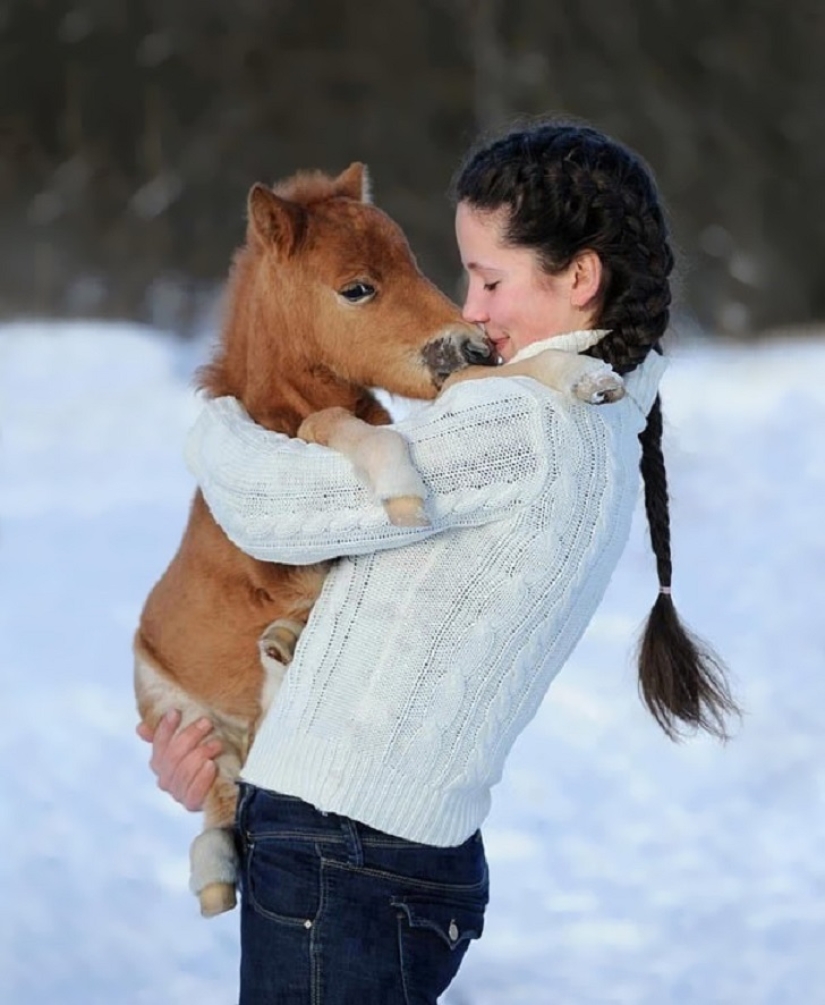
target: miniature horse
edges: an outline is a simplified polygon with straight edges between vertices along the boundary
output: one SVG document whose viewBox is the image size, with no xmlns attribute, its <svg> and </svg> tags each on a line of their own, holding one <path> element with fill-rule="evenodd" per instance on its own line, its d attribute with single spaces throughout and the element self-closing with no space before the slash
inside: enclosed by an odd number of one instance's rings
<svg viewBox="0 0 825 1005">
<path fill-rule="evenodd" d="M 273 189 L 257 184 L 249 193 L 247 241 L 235 257 L 228 286 L 225 322 L 215 358 L 201 371 L 201 386 L 210 396 L 235 395 L 257 424 L 292 437 L 310 414 L 336 405 L 371 424 L 388 423 L 389 417 L 367 388 L 378 387 L 413 398 L 433 398 L 448 375 L 470 363 L 495 363 L 494 352 L 479 327 L 464 323 L 456 306 L 419 272 L 401 228 L 365 199 L 366 175 L 362 165 L 354 164 L 337 178 L 304 172 Z M 327 566 L 289 567 L 255 561 L 233 546 L 215 522 L 198 491 L 178 553 L 147 599 L 135 639 L 135 685 L 141 719 L 153 730 L 166 711 L 180 708 L 185 724 L 205 714 L 214 722 L 225 751 L 205 806 L 205 828 L 192 845 L 192 886 L 206 917 L 231 908 L 235 902 L 235 855 L 232 835 L 237 779 L 264 706 L 279 685 L 294 642 L 322 585 Z M 416 522 L 420 514 L 413 499 L 413 514 L 398 520 Z M 272 626 L 260 652 L 258 643 L 268 626 Z"/>
<path fill-rule="evenodd" d="M 238 397 L 253 420 L 268 429 L 328 445 L 345 453 L 368 480 L 399 488 L 385 504 L 390 521 L 403 524 L 427 522 L 400 434 L 370 427 L 390 419 L 367 388 L 378 387 L 412 398 L 433 398 L 446 383 L 486 376 L 496 357 L 480 329 L 462 322 L 458 309 L 418 271 L 404 236 L 395 223 L 366 200 L 364 167 L 355 163 L 337 178 L 303 172 L 272 190 L 256 184 L 249 193 L 247 243 L 236 256 L 229 283 L 226 319 L 215 359 L 201 371 L 202 388 L 210 395 Z M 236 858 L 232 832 L 236 799 L 235 783 L 261 717 L 278 687 L 329 566 L 290 567 L 256 561 L 236 548 L 213 520 L 201 494 L 196 493 L 180 549 L 147 600 L 135 639 L 135 685 L 141 719 L 153 730 L 168 709 L 181 709 L 184 725 L 203 715 L 210 717 L 224 745 L 218 776 L 205 802 L 205 827 L 191 847 L 191 883 L 205 917 L 220 913 L 235 905 Z M 594 404 L 622 396 L 621 379 L 600 360 L 551 351 L 492 372 L 532 378 Z"/>
</svg>

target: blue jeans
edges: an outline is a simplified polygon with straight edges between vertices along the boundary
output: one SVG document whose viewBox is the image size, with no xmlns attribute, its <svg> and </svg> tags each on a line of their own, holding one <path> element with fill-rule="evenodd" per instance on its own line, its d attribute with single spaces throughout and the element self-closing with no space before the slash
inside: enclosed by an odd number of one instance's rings
<svg viewBox="0 0 825 1005">
<path fill-rule="evenodd" d="M 337 815 L 322 813 L 299 799 L 241 785 L 236 829 L 241 857 L 241 1005 L 434 1005 L 455 975 L 471 940 L 480 937 L 488 894 L 487 868 L 480 832 L 458 847 L 441 848 L 409 842 Z"/>
</svg>

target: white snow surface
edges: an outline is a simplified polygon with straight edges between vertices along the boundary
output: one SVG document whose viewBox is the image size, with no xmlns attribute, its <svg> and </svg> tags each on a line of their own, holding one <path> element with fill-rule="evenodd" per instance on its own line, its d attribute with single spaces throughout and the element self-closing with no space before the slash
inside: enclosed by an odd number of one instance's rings
<svg viewBox="0 0 825 1005">
<path fill-rule="evenodd" d="M 632 647 L 657 588 L 641 506 L 623 560 L 583 641 L 513 751 L 484 831 L 493 885 L 484 938 L 472 947 L 444 1005 L 814 1005 L 825 1002 L 825 621 L 822 584 L 825 565 L 825 330 L 808 338 L 746 345 L 677 344 L 663 387 L 674 556 L 674 598 L 685 619 L 728 661 L 745 716 L 729 745 L 699 737 L 675 746 L 657 728 L 637 697 Z M 185 435 L 200 406 L 190 378 L 209 350 L 136 325 L 28 323 L 0 326 L 0 683 L 2 699 L 0 802 L 0 1002 L 12 1005 L 226 1005 L 237 1000 L 238 912 L 205 922 L 188 888 L 188 846 L 200 823 L 156 788 L 146 748 L 136 737 L 130 645 L 142 602 L 176 549 L 194 486 L 181 458 Z"/>
</svg>

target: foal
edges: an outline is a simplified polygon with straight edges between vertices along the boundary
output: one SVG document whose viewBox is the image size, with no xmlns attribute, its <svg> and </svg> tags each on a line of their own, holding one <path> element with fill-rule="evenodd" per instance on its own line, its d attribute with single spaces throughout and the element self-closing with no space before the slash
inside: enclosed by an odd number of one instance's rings
<svg viewBox="0 0 825 1005">
<path fill-rule="evenodd" d="M 211 396 L 233 395 L 255 421 L 266 428 L 293 436 L 310 414 L 335 405 L 373 425 L 389 422 L 389 416 L 367 388 L 378 387 L 412 398 L 433 398 L 448 375 L 469 363 L 495 363 L 493 350 L 479 329 L 462 321 L 458 309 L 419 272 L 401 228 L 365 199 L 366 175 L 362 165 L 354 164 L 337 178 L 305 172 L 272 189 L 256 184 L 249 193 L 247 243 L 236 254 L 228 286 L 225 321 L 217 353 L 200 375 L 202 388 Z M 205 829 L 191 845 L 192 885 L 206 917 L 230 909 L 235 903 L 235 856 L 232 833 L 236 796 L 235 783 L 264 707 L 277 688 L 295 641 L 324 580 L 325 566 L 296 568 L 258 562 L 239 551 L 216 525 L 198 491 L 178 553 L 147 599 L 134 642 L 136 691 L 141 719 L 153 729 L 168 709 L 181 708 L 186 723 L 206 714 L 214 723 L 225 750 L 205 806 Z M 276 621 L 261 652 L 258 639 Z"/>
</svg>

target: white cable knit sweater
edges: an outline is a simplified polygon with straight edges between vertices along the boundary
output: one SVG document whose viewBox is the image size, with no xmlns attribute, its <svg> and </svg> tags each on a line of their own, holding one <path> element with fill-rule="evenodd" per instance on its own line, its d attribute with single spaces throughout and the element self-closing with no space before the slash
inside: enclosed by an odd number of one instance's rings
<svg viewBox="0 0 825 1005">
<path fill-rule="evenodd" d="M 331 450 L 263 430 L 252 422 L 235 398 L 208 401 L 190 436 L 186 456 L 215 518 L 239 548 L 261 560 L 300 564 L 342 556 L 330 572 L 281 688 L 264 720 L 242 774 L 256 786 L 297 796 L 323 810 L 340 813 L 407 839 L 442 846 L 460 844 L 482 824 L 512 743 L 532 716 L 596 610 L 627 539 L 639 485 L 640 433 L 657 390 L 664 360 L 654 353 L 626 380 L 628 395 L 616 404 L 594 407 L 553 392 L 529 378 L 499 377 L 459 383 L 396 427 L 409 440 L 412 458 L 427 487 L 431 528 L 391 527 L 379 502 L 359 483 L 346 460 Z M 556 337 L 541 344 L 580 352 L 601 333 L 581 332 Z"/>
</svg>

